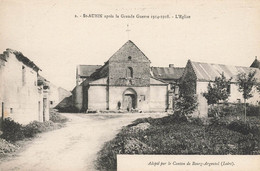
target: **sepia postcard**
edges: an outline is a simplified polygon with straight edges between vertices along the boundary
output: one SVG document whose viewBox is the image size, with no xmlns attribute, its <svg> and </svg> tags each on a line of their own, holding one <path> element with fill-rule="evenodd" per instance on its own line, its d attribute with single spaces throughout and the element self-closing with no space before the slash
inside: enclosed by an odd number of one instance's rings
<svg viewBox="0 0 260 171">
<path fill-rule="evenodd" d="M 260 170 L 260 4 L 260 0 L 197 0 L 142 0 L 138 1 L 116 0 L 79 0 L 75 1 L 63 0 L 0 0 L 0 171 L 15 170 L 24 170 L 41 171 L 45 170 L 62 171 L 73 170 L 77 171 L 114 170 L 122 171 L 201 170 Z"/>
</svg>

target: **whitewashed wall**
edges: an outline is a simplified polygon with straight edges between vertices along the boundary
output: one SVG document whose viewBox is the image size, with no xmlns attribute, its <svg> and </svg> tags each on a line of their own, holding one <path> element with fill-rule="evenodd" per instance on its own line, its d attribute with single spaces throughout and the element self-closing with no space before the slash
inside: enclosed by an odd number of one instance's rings
<svg viewBox="0 0 260 171">
<path fill-rule="evenodd" d="M 37 79 L 37 72 L 32 69 L 33 68 L 28 67 L 21 62 L 17 60 L 16 56 L 13 53 L 9 52 L 9 56 L 4 64 L 0 66 L 0 73 L 1 79 L 0 87 L 1 85 L 0 92 L 0 101 L 4 103 L 4 113 L 5 117 L 10 117 L 19 123 L 26 124 L 34 120 L 39 120 L 39 109 L 38 102 L 40 101 L 38 92 Z M 24 84 L 23 81 L 23 66 L 25 69 Z"/>
</svg>

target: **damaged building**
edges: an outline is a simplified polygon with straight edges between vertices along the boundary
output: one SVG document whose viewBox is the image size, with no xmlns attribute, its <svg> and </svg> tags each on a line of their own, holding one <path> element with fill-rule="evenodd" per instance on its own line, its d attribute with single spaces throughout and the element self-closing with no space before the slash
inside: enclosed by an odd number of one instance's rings
<svg viewBox="0 0 260 171">
<path fill-rule="evenodd" d="M 1 104 L 0 109 L 1 113 L 1 117 L 7 118 L 8 117 L 13 119 L 13 120 L 22 124 L 27 124 L 32 121 L 36 120 L 39 121 L 45 121 L 49 120 L 49 111 L 48 88 L 48 84 L 43 80 L 39 79 L 39 73 L 41 70 L 36 64 L 26 57 L 20 52 L 10 49 L 8 49 L 0 55 L 0 100 Z"/>
</svg>

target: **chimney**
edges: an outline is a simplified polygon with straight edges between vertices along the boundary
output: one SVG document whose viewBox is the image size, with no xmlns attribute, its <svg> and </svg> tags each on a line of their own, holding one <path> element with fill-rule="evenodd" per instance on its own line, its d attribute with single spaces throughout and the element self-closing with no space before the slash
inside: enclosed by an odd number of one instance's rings
<svg viewBox="0 0 260 171">
<path fill-rule="evenodd" d="M 174 64 L 169 64 L 169 68 L 174 68 Z"/>
</svg>

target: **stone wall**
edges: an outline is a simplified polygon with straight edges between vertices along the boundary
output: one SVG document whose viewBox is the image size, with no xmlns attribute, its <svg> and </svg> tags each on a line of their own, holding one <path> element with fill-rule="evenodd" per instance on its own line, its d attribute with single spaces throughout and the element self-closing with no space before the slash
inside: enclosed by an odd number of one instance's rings
<svg viewBox="0 0 260 171">
<path fill-rule="evenodd" d="M 149 86 L 150 83 L 149 78 L 150 80 L 150 62 L 148 58 L 141 52 L 139 48 L 130 41 L 129 41 L 118 50 L 109 60 L 109 85 L 112 86 Z M 128 68 L 131 68 L 132 72 L 132 76 L 130 76 L 127 72 Z"/>
</svg>

